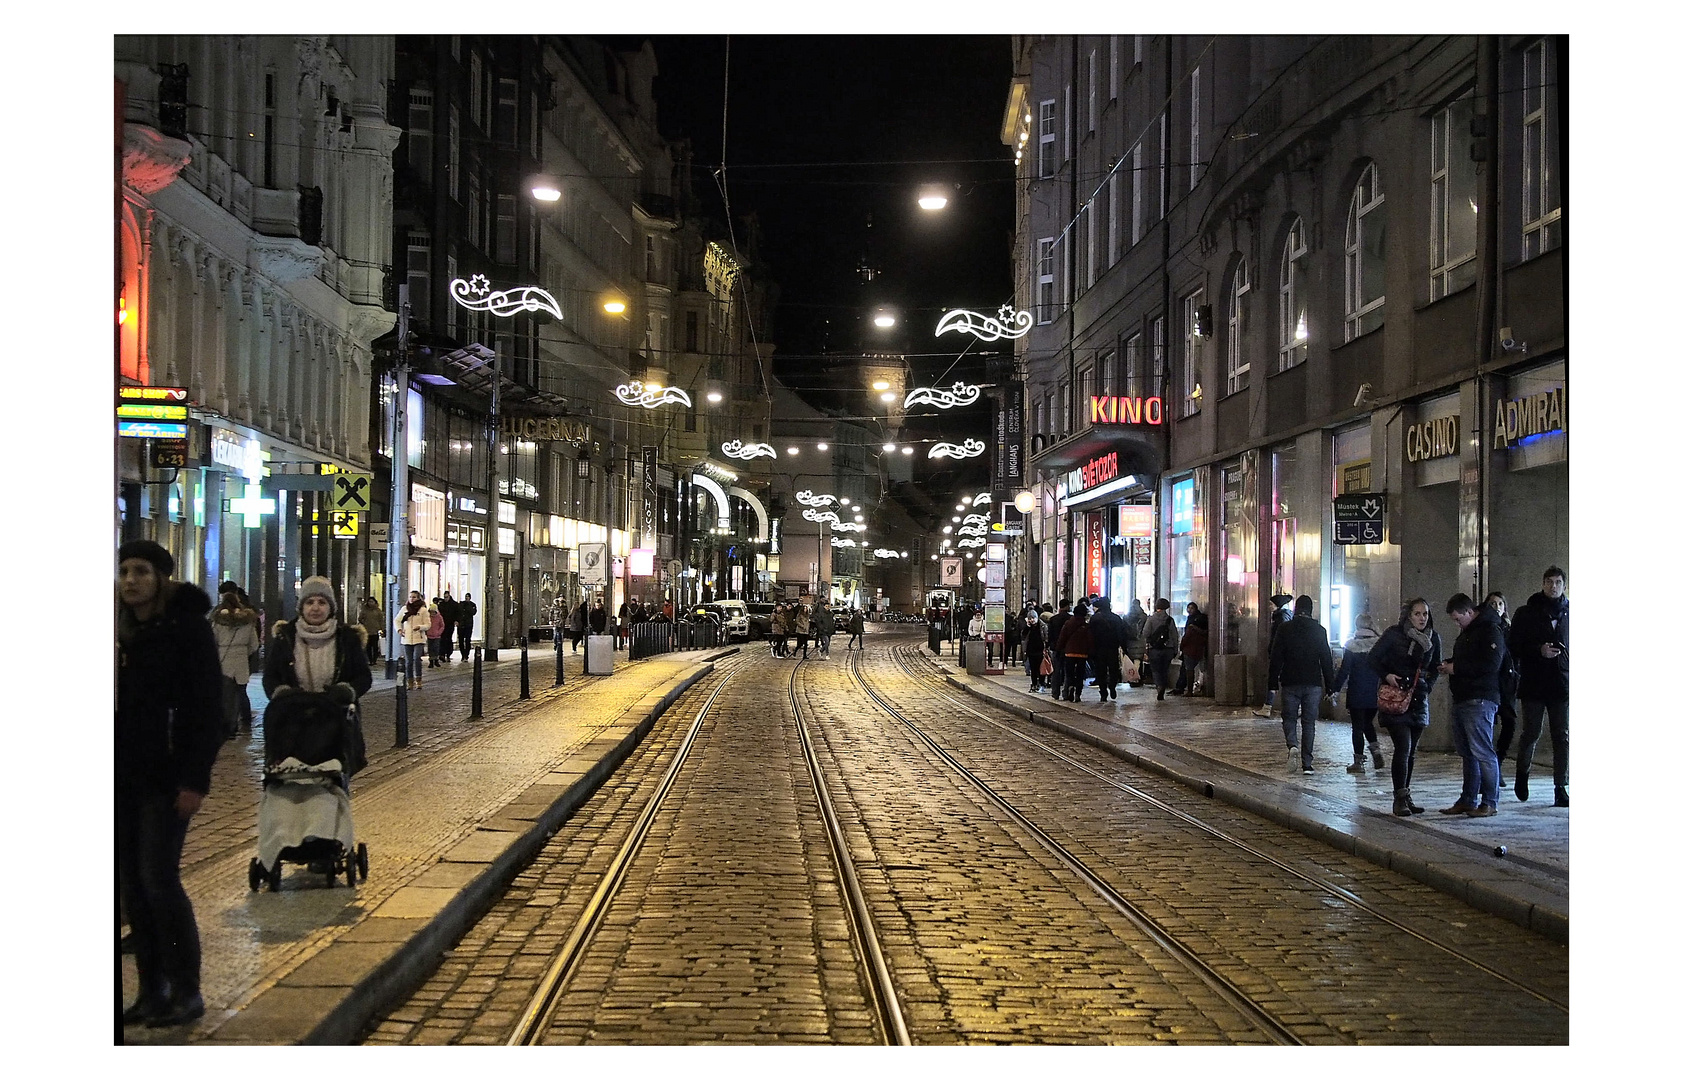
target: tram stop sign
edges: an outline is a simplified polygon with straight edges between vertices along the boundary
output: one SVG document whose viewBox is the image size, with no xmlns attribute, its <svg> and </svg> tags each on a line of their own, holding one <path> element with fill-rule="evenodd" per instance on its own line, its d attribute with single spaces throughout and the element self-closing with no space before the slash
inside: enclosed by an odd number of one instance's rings
<svg viewBox="0 0 1683 1080">
<path fill-rule="evenodd" d="M 1334 542 L 1339 545 L 1372 544 L 1384 544 L 1385 495 L 1380 492 L 1336 496 L 1334 502 Z"/>
</svg>

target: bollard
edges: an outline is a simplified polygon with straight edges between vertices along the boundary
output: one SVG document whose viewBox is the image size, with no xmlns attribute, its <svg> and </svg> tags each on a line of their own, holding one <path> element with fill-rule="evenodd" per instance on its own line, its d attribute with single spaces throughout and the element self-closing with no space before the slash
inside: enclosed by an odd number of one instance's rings
<svg viewBox="0 0 1683 1080">
<path fill-rule="evenodd" d="M 554 641 L 556 656 L 554 686 L 564 686 L 563 650 L 564 636 L 561 627 L 557 626 L 554 631 Z"/>
<path fill-rule="evenodd" d="M 528 664 L 528 643 L 527 636 L 523 634 L 520 641 L 520 700 L 530 700 L 530 690 Z"/>
<path fill-rule="evenodd" d="M 474 651 L 474 665 L 470 719 L 478 719 L 482 717 L 482 667 L 483 647 L 476 647 Z"/>
<path fill-rule="evenodd" d="M 407 691 L 405 679 L 396 686 L 395 712 L 396 718 L 396 737 L 394 745 L 396 749 L 407 747 L 409 740 L 408 734 Z"/>
</svg>

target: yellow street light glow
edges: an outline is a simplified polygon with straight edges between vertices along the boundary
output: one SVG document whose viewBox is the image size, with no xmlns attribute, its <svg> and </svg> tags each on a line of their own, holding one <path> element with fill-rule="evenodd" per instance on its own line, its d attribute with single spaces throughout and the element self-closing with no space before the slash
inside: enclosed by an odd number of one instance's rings
<svg viewBox="0 0 1683 1080">
<path fill-rule="evenodd" d="M 890 383 L 885 380 L 877 380 L 873 382 L 872 387 L 874 390 L 881 391 L 889 389 Z"/>
<path fill-rule="evenodd" d="M 895 449 L 895 444 L 891 442 L 885 442 L 882 448 L 884 452 L 893 452 Z"/>
<path fill-rule="evenodd" d="M 712 391 L 707 394 L 707 400 L 712 403 L 718 403 L 722 401 L 722 394 L 717 391 Z"/>
<path fill-rule="evenodd" d="M 626 309 L 626 304 L 622 301 L 615 299 L 604 302 L 603 310 L 611 314 L 618 314 L 623 313 Z"/>
</svg>

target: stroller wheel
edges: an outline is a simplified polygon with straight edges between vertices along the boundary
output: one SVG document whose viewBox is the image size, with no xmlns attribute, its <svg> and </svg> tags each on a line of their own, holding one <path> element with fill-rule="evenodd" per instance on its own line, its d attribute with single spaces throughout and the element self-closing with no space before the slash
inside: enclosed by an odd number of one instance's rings
<svg viewBox="0 0 1683 1080">
<path fill-rule="evenodd" d="M 255 858 L 251 858 L 248 868 L 248 879 L 250 890 L 254 892 L 258 890 L 264 879 L 265 875 L 261 863 Z"/>
<path fill-rule="evenodd" d="M 277 858 L 275 865 L 267 874 L 269 890 L 271 892 L 279 892 L 281 881 L 281 860 Z"/>
<path fill-rule="evenodd" d="M 368 856 L 366 843 L 357 843 L 355 862 L 361 880 L 366 881 L 368 874 Z"/>
</svg>

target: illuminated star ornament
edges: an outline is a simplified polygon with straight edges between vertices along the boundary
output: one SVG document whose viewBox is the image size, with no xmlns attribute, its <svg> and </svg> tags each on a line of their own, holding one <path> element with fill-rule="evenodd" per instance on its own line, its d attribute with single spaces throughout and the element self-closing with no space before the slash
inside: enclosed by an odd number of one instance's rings
<svg viewBox="0 0 1683 1080">
<path fill-rule="evenodd" d="M 745 444 L 738 440 L 732 440 L 721 445 L 721 452 L 727 456 L 741 460 L 750 460 L 761 457 L 777 458 L 778 454 L 774 447 L 766 443 L 757 443 Z"/>
<path fill-rule="evenodd" d="M 949 457 L 955 459 L 965 459 L 979 456 L 985 452 L 986 446 L 981 440 L 967 438 L 962 446 L 945 442 L 940 442 L 931 447 L 928 453 L 928 458 Z"/>
<path fill-rule="evenodd" d="M 950 311 L 939 321 L 935 333 L 937 337 L 950 331 L 968 333 L 985 342 L 1022 338 L 1034 324 L 1033 316 L 1027 311 L 1016 311 L 1010 304 L 1000 307 L 997 319 L 964 309 Z"/>
<path fill-rule="evenodd" d="M 805 506 L 820 507 L 832 505 L 837 502 L 836 496 L 827 494 L 815 494 L 808 489 L 797 492 L 795 496 L 798 502 Z"/>
<path fill-rule="evenodd" d="M 557 320 L 564 318 L 556 299 L 544 289 L 534 286 L 523 286 L 503 291 L 492 291 L 488 280 L 484 275 L 476 274 L 469 280 L 453 279 L 450 284 L 450 294 L 459 305 L 471 310 L 485 311 L 498 316 L 509 316 L 525 311 L 540 311 L 552 314 Z"/>
<path fill-rule="evenodd" d="M 634 381 L 627 385 L 621 385 L 615 388 L 616 397 L 624 404 L 639 406 L 650 409 L 669 403 L 680 403 L 689 407 L 692 403 L 687 393 L 677 387 L 647 388 L 639 381 Z"/>
<path fill-rule="evenodd" d="M 805 520 L 822 523 L 827 522 L 839 528 L 840 518 L 834 511 L 824 510 L 817 510 L 809 508 L 801 510 L 802 516 Z"/>
<path fill-rule="evenodd" d="M 919 404 L 928 404 L 943 409 L 972 404 L 978 400 L 981 392 L 979 387 L 961 382 L 953 383 L 950 391 L 937 388 L 915 388 L 907 394 L 903 401 L 903 406 L 908 409 Z"/>
</svg>

